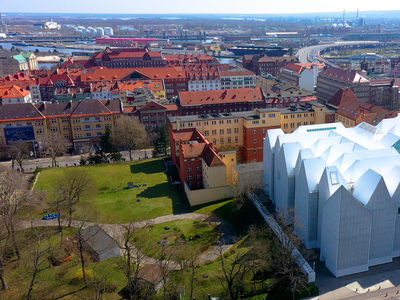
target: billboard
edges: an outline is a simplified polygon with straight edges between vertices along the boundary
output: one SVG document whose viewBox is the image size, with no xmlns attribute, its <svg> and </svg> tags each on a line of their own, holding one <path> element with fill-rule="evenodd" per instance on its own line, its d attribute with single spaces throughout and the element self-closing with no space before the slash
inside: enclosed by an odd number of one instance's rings
<svg viewBox="0 0 400 300">
<path fill-rule="evenodd" d="M 34 130 L 32 126 L 30 127 L 26 127 L 10 128 L 6 128 L 4 129 L 5 133 L 5 137 L 8 145 L 10 142 L 21 140 L 25 141 L 34 140 L 35 138 Z"/>
</svg>

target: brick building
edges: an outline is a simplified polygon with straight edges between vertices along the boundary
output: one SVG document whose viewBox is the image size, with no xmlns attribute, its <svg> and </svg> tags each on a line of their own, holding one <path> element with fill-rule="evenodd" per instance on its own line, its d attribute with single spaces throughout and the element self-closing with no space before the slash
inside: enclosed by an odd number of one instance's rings
<svg viewBox="0 0 400 300">
<path fill-rule="evenodd" d="M 296 58 L 293 56 L 271 57 L 267 56 L 264 52 L 263 54 L 245 55 L 243 57 L 243 67 L 254 72 L 257 75 L 265 75 L 270 74 L 275 77 L 279 75 L 280 71 L 280 68 L 284 66 L 289 63 L 297 63 Z"/>
</svg>

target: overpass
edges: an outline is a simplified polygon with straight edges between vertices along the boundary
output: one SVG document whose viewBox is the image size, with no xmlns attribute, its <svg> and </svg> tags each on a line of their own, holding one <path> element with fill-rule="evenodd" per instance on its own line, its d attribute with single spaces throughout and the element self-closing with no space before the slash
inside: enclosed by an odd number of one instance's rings
<svg viewBox="0 0 400 300">
<path fill-rule="evenodd" d="M 296 56 L 300 63 L 319 62 L 323 62 L 330 66 L 336 66 L 335 64 L 320 56 L 320 52 L 327 49 L 332 48 L 354 47 L 357 46 L 371 47 L 375 47 L 379 45 L 388 44 L 383 42 L 375 41 L 355 41 L 347 42 L 341 41 L 343 42 L 338 42 L 320 45 L 318 45 L 302 48 L 297 52 Z"/>
</svg>

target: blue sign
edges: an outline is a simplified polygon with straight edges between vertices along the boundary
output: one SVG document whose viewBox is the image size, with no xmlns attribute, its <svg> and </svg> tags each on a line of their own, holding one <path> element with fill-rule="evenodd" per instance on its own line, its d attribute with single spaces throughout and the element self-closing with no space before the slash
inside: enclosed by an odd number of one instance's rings
<svg viewBox="0 0 400 300">
<path fill-rule="evenodd" d="M 34 140 L 35 138 L 33 127 L 20 127 L 16 128 L 5 128 L 5 135 L 7 143 L 15 141 L 23 140 L 24 141 Z"/>
</svg>

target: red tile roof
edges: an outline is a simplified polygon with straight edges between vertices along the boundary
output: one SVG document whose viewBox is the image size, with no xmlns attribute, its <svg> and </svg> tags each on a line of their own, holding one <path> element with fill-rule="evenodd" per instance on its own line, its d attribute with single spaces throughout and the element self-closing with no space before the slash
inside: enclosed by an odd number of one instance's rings
<svg viewBox="0 0 400 300">
<path fill-rule="evenodd" d="M 181 148 L 182 150 L 181 152 L 184 158 L 197 157 L 201 155 L 202 155 L 204 148 L 205 150 L 206 144 L 204 143 L 191 143 L 189 144 L 181 144 Z"/>
<path fill-rule="evenodd" d="M 347 70 L 339 68 L 334 67 L 330 67 L 325 70 L 319 73 L 319 76 L 322 76 L 330 78 L 341 82 L 348 83 L 369 83 L 369 80 L 364 77 L 361 75 L 355 70 Z"/>
<path fill-rule="evenodd" d="M 25 97 L 30 94 L 30 91 L 27 90 L 22 88 L 15 85 L 2 85 L 4 86 L 0 86 L 0 97 L 1 99 L 12 98 L 21 97 Z"/>
<path fill-rule="evenodd" d="M 359 100 L 350 89 L 341 89 L 333 96 L 329 103 L 334 105 L 338 107 L 336 114 L 340 115 L 348 119 L 354 120 L 356 125 L 364 121 L 370 124 L 375 125 L 385 118 L 390 118 L 397 117 L 397 113 L 383 108 L 370 103 L 367 103 Z"/>
<path fill-rule="evenodd" d="M 247 88 L 235 89 L 221 90 L 199 91 L 183 91 L 179 93 L 180 102 L 181 106 L 188 106 L 210 104 L 228 103 L 235 102 L 259 101 L 264 100 L 264 96 L 260 87 L 256 87 L 254 88 Z"/>
<path fill-rule="evenodd" d="M 219 166 L 223 166 L 225 165 L 213 148 L 209 147 L 207 147 L 202 156 L 202 157 L 206 164 L 210 167 Z"/>
</svg>

